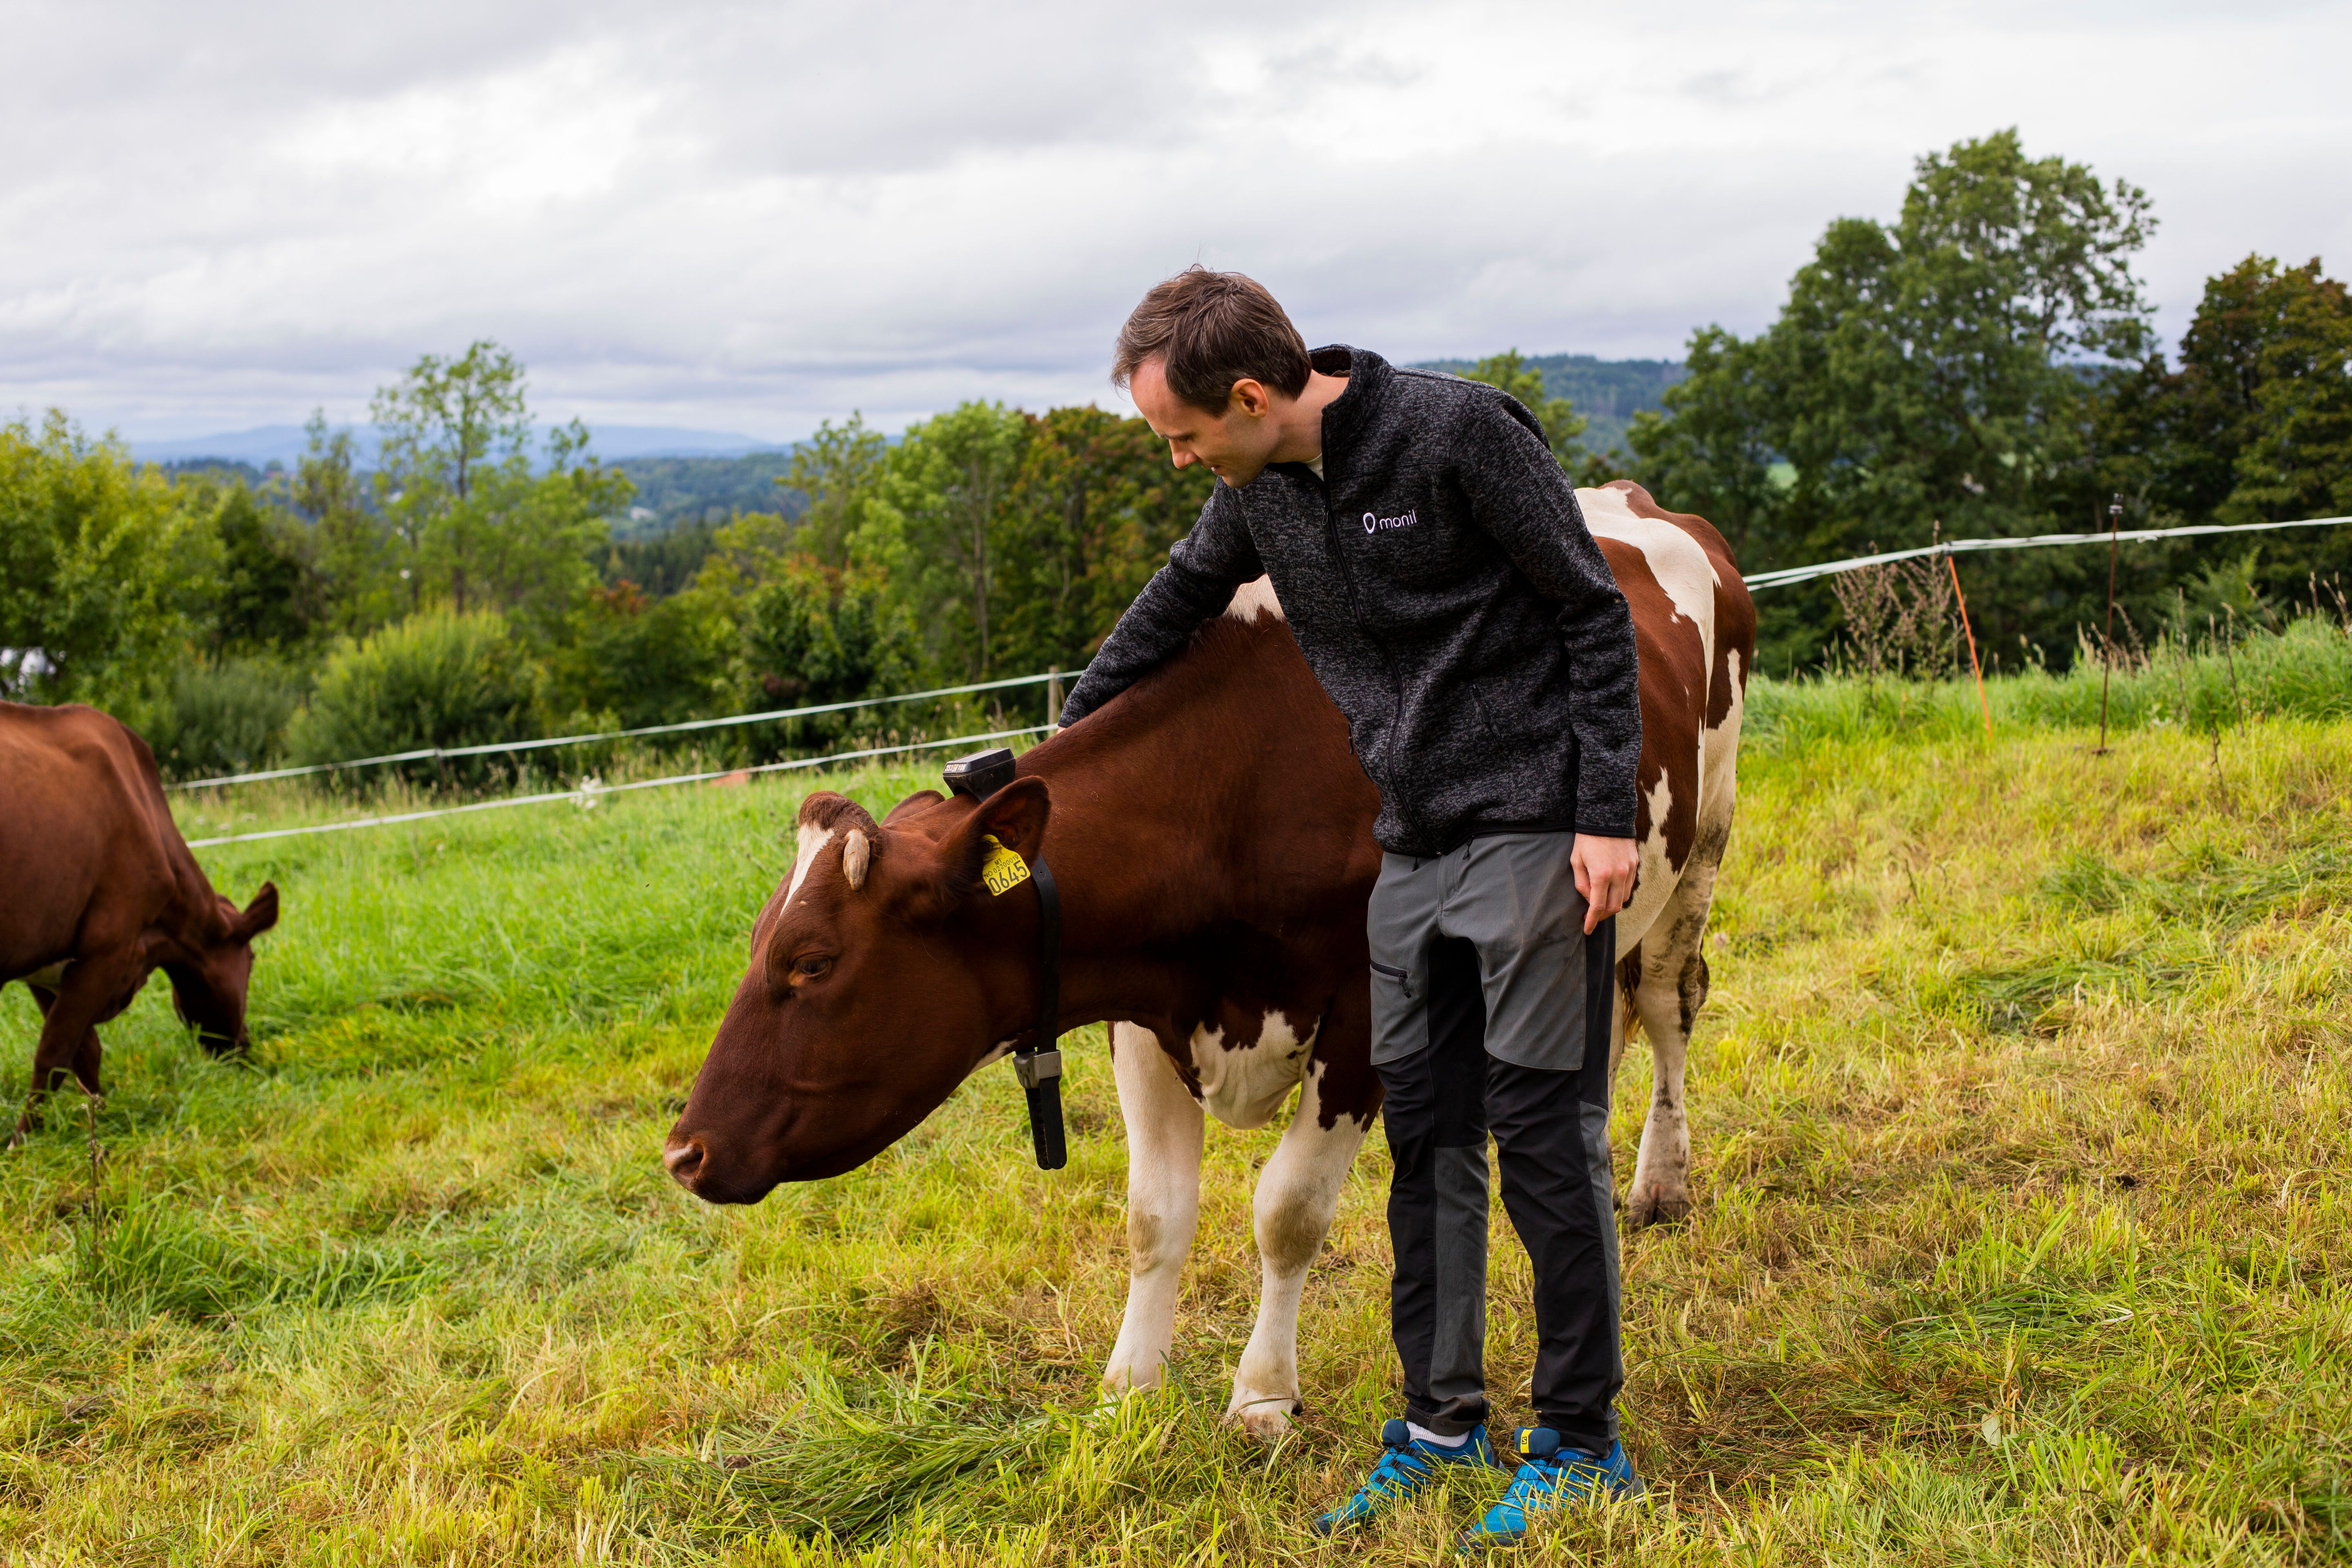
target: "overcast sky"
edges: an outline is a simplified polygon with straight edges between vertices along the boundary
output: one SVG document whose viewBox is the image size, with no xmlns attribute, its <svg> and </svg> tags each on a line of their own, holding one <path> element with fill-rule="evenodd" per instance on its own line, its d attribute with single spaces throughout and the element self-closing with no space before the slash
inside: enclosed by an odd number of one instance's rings
<svg viewBox="0 0 2352 1568">
<path fill-rule="evenodd" d="M 150 438 L 362 413 L 370 391 L 418 354 L 494 336 L 526 359 L 542 414 L 793 437 L 855 407 L 889 426 L 965 398 L 1118 404 L 1102 379 L 1108 339 L 1142 288 L 1196 258 L 1267 281 L 1313 341 L 1348 340 L 1405 359 L 1496 350 L 1675 356 L 1694 324 L 1765 325 L 1826 222 L 1841 214 L 1892 217 L 1916 154 L 2014 123 L 2035 155 L 2058 153 L 2148 188 L 2162 226 L 2141 268 L 2175 335 L 2208 275 L 2254 250 L 2352 270 L 2352 4 L 1612 5 L 697 5 L 688 0 L 419 0 L 401 5 L 0 0 L 9 62 L 0 140 L 0 417 L 58 404 L 89 426 Z"/>
</svg>

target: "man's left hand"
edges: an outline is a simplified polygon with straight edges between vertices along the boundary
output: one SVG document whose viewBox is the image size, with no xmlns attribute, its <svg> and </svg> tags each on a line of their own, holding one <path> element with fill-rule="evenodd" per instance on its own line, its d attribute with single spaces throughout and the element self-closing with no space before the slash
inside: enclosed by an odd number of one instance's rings
<svg viewBox="0 0 2352 1568">
<path fill-rule="evenodd" d="M 1633 896 L 1638 865 L 1638 853 L 1634 839 L 1601 837 L 1578 833 L 1572 845 L 1571 860 L 1577 889 L 1588 903 L 1583 931 L 1590 936 L 1601 921 L 1620 911 Z"/>
</svg>

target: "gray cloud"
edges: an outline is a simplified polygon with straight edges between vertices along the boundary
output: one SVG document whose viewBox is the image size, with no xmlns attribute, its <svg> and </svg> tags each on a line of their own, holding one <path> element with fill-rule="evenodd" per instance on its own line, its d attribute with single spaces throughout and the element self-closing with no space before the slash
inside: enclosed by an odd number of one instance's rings
<svg viewBox="0 0 2352 1568">
<path fill-rule="evenodd" d="M 796 435 L 853 407 L 895 421 L 978 395 L 1031 403 L 1099 398 L 1107 340 L 1141 287 L 1193 259 L 1248 269 L 1277 289 L 1311 337 L 1356 340 L 1406 357 L 1498 348 L 1673 354 L 1696 323 L 1761 326 L 1829 218 L 1893 214 L 1916 154 L 2014 122 L 2029 142 L 2149 187 L 2165 224 L 2144 268 L 2176 330 L 2208 275 L 2248 252 L 2342 257 L 2352 218 L 2333 192 L 2352 133 L 2332 65 L 2352 42 L 2345 6 L 1701 5 L 1664 16 L 1523 5 L 1304 5 L 1233 17 L 1059 3 L 1020 7 L 436 3 L 368 12 L 226 2 L 216 5 L 16 6 L 9 32 L 19 57 L 0 124 L 14 156 L 0 179 L 0 412 L 58 403 L 90 424 L 155 435 L 297 419 L 316 403 L 347 416 L 415 353 L 495 335 L 527 359 L 547 413 Z"/>
</svg>

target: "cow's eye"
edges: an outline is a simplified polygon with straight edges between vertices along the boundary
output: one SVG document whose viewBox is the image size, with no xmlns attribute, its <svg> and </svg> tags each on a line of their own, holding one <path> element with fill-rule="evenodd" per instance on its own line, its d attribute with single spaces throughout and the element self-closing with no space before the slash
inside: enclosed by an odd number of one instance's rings
<svg viewBox="0 0 2352 1568">
<path fill-rule="evenodd" d="M 794 969 L 800 977 L 813 979 L 821 977 L 830 971 L 833 962 L 832 958 L 818 956 L 803 957 L 797 963 Z"/>
</svg>

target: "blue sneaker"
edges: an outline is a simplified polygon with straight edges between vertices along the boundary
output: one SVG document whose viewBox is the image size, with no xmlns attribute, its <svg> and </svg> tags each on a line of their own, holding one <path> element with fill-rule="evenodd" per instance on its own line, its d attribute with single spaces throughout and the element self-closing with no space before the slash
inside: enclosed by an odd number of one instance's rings
<svg viewBox="0 0 2352 1568">
<path fill-rule="evenodd" d="M 1644 1489 L 1621 1443 L 1613 1443 L 1605 1458 L 1562 1446 L 1559 1432 L 1546 1427 L 1518 1428 L 1511 1445 L 1522 1462 L 1507 1492 L 1461 1541 L 1466 1553 L 1521 1544 L 1539 1517 L 1566 1505 L 1637 1498 Z"/>
<path fill-rule="evenodd" d="M 1501 1468 L 1483 1426 L 1473 1428 L 1466 1441 L 1451 1447 L 1412 1439 L 1405 1420 L 1391 1418 L 1382 1427 L 1383 1454 L 1369 1478 L 1345 1504 L 1316 1520 L 1312 1527 L 1316 1533 L 1328 1535 L 1364 1524 L 1390 1506 L 1419 1494 L 1434 1481 L 1441 1465 Z"/>
</svg>

